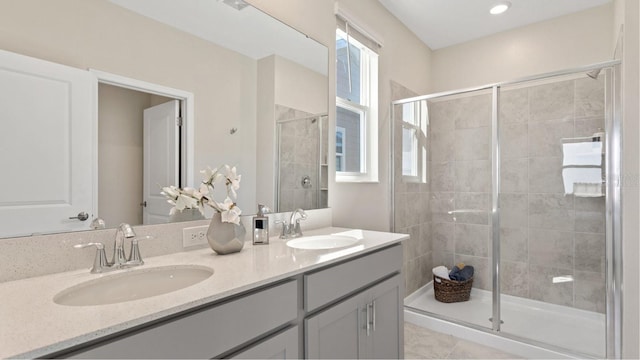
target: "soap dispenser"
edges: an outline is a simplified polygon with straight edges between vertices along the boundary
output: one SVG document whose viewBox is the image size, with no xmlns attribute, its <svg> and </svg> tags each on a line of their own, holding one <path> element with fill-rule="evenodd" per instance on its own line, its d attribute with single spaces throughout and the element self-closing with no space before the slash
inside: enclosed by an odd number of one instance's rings
<svg viewBox="0 0 640 360">
<path fill-rule="evenodd" d="M 267 206 L 260 204 L 259 203 L 257 215 L 253 217 L 253 244 L 269 244 L 269 218 L 265 215 L 271 211 Z"/>
</svg>

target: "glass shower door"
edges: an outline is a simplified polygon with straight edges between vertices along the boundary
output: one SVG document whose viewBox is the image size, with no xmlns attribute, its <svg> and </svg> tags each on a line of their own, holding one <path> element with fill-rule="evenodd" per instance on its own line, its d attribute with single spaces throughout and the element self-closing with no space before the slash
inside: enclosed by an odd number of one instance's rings
<svg viewBox="0 0 640 360">
<path fill-rule="evenodd" d="M 398 167 L 407 160 L 396 158 L 396 214 L 407 214 L 396 218 L 396 231 L 412 233 L 409 247 L 421 245 L 414 243 L 414 233 L 418 240 L 430 244 L 431 264 L 420 269 L 428 275 L 423 285 L 432 280 L 431 269 L 437 266 L 446 266 L 449 270 L 458 264 L 472 265 L 475 270 L 471 300 L 459 303 L 447 303 L 436 301 L 433 286 L 425 294 L 415 298 L 408 306 L 428 312 L 442 318 L 484 328 L 491 328 L 492 306 L 491 235 L 491 216 L 492 168 L 491 149 L 492 93 L 489 89 L 468 92 L 454 95 L 433 97 L 426 100 L 428 112 L 427 152 L 428 156 L 427 185 L 420 188 L 412 184 L 410 175 Z M 412 204 L 417 197 L 415 191 L 426 192 L 427 226 L 423 223 L 421 229 L 411 222 Z M 406 117 L 395 114 L 396 144 L 400 142 L 406 147 L 408 141 L 407 130 L 402 137 L 396 132 L 410 127 L 402 123 Z M 410 262 L 407 271 L 412 271 Z M 409 254 L 417 253 L 410 249 Z"/>
<path fill-rule="evenodd" d="M 605 194 L 602 180 L 605 173 L 604 141 L 605 137 L 605 82 L 610 73 L 606 71 L 594 79 L 582 73 L 500 87 L 499 93 L 500 185 L 500 311 L 502 332 L 576 353 L 599 357 L 605 357 Z"/>
</svg>

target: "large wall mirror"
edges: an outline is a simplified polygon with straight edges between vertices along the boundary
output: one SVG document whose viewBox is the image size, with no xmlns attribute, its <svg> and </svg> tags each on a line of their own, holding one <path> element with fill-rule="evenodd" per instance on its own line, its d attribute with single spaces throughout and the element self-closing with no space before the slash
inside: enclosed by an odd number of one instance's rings
<svg viewBox="0 0 640 360">
<path fill-rule="evenodd" d="M 150 220 L 145 215 L 145 206 L 150 206 L 144 184 L 152 185 L 152 195 L 167 185 L 192 186 L 199 184 L 202 168 L 232 164 L 242 176 L 237 202 L 244 215 L 255 213 L 258 201 L 278 211 L 327 207 L 326 156 L 328 97 L 328 48 L 240 0 L 25 0 L 0 2 L 0 119 L 4 128 L 0 137 L 0 166 L 4 171 L 0 184 L 0 216 L 5 224 L 16 224 L 0 228 L 0 237 L 7 237 L 91 229 L 90 222 L 100 216 L 108 229 L 125 222 L 136 225 L 176 220 L 161 216 Z M 151 119 L 173 117 L 182 119 L 184 127 L 148 126 L 147 113 Z M 90 200 L 88 205 L 78 205 L 80 193 Z M 151 87 L 123 86 L 128 80 Z M 122 78 L 122 83 L 103 80 Z M 145 147 L 154 155 L 146 158 Z"/>
</svg>

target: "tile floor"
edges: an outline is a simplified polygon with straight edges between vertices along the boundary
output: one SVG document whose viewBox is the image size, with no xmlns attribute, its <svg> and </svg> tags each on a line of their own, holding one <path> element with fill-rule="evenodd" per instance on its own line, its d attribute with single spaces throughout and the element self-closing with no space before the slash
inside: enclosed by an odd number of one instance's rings
<svg viewBox="0 0 640 360">
<path fill-rule="evenodd" d="M 432 331 L 407 322 L 405 322 L 405 359 L 519 359 L 520 357 L 489 347 L 441 333 Z"/>
</svg>

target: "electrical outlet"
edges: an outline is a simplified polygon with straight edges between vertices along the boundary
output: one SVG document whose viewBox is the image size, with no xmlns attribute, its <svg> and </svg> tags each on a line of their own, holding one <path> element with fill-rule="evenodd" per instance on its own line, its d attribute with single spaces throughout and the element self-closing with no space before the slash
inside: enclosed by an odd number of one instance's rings
<svg viewBox="0 0 640 360">
<path fill-rule="evenodd" d="M 207 243 L 207 239 L 206 234 L 208 227 L 207 225 L 203 226 L 193 227 L 188 227 L 183 229 L 183 247 L 189 247 L 198 245 L 202 245 Z"/>
</svg>

